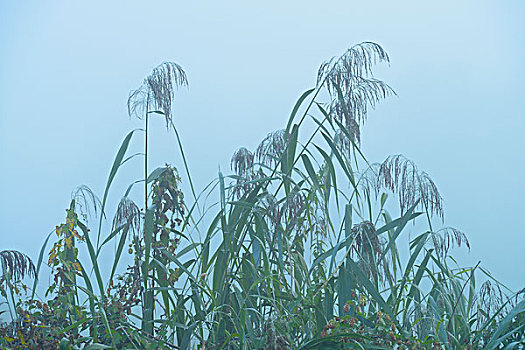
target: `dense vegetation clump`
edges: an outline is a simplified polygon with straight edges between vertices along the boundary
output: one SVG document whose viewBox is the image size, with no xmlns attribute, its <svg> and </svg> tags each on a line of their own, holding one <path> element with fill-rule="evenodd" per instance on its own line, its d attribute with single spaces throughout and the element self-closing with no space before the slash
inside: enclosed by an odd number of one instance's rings
<svg viewBox="0 0 525 350">
<path fill-rule="evenodd" d="M 1 250 L 0 304 L 10 320 L 0 326 L 0 347 L 7 349 L 107 349 L 523 349 L 525 344 L 525 300 L 522 292 L 510 293 L 479 266 L 459 267 L 449 253 L 457 246 L 470 247 L 467 236 L 459 230 L 444 225 L 443 200 L 433 179 L 402 155 L 389 156 L 383 163 L 369 163 L 360 150 L 361 132 L 370 108 L 395 92 L 389 85 L 373 77 L 372 68 L 377 63 L 390 61 L 386 52 L 377 44 L 365 42 L 324 63 L 319 69 L 316 86 L 302 94 L 293 109 L 284 128 L 268 134 L 254 151 L 242 146 L 231 159 L 232 175 L 220 173 L 201 193 L 195 191 L 171 109 L 177 88 L 188 84 L 183 68 L 173 63 L 162 63 L 128 99 L 129 115 L 143 120 L 145 127 L 127 133 L 113 163 L 101 201 L 84 185 L 75 192 L 63 221 L 45 240 L 37 264 L 21 252 Z M 149 124 L 160 118 L 176 137 L 183 161 L 184 177 L 171 164 L 149 170 Z M 112 220 L 108 220 L 108 200 L 114 181 L 130 159 L 141 157 L 144 163 L 143 174 L 138 174 L 121 197 Z M 51 283 L 43 297 L 36 297 L 37 276 L 43 262 L 52 269 Z M 129 144 L 142 134 L 145 152 L 128 155 Z M 181 187 L 184 180 L 189 186 L 185 197 Z M 308 123 L 311 134 L 299 135 Z M 32 289 L 23 283 L 34 277 Z M 477 281 L 480 274 L 486 281 L 480 287 Z"/>
</svg>

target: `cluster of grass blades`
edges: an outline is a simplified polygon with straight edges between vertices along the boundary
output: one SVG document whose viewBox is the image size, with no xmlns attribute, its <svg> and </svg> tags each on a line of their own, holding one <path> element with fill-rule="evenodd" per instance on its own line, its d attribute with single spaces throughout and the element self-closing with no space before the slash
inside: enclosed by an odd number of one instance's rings
<svg viewBox="0 0 525 350">
<path fill-rule="evenodd" d="M 127 133 L 113 163 L 101 201 L 85 186 L 75 192 L 64 222 L 47 236 L 35 266 L 27 256 L 13 251 L 0 251 L 2 302 L 10 312 L 11 322 L 1 325 L 0 348 L 67 349 L 401 349 L 524 349 L 525 303 L 522 293 L 511 293 L 480 266 L 460 267 L 450 255 L 451 248 L 470 245 L 465 234 L 454 228 L 444 227 L 442 199 L 432 179 L 411 161 L 397 154 L 378 164 L 370 164 L 360 151 L 361 129 L 369 109 L 395 91 L 372 75 L 373 64 L 390 61 L 386 52 L 377 44 L 364 42 L 321 65 L 316 86 L 300 95 L 284 129 L 269 133 L 254 151 L 241 147 L 231 158 L 232 175 L 221 173 L 199 193 L 195 191 L 181 141 L 172 116 L 171 105 L 177 89 L 188 84 L 183 68 L 171 62 L 158 66 L 128 98 L 129 114 L 144 120 L 144 128 Z M 183 160 L 184 178 L 191 192 L 189 199 L 183 195 L 178 169 L 168 165 L 149 171 L 148 125 L 159 117 L 174 134 Z M 122 195 L 113 220 L 106 220 L 111 187 L 129 160 L 142 156 L 145 170 Z M 45 261 L 52 269 L 54 279 L 43 298 L 35 298 L 37 282 L 24 294 L 23 277 L 37 275 Z M 130 144 L 143 134 L 145 152 L 129 155 Z M 89 214 L 98 218 L 92 232 L 86 223 Z M 101 261 L 112 245 L 111 264 Z M 81 261 L 79 250 L 87 248 L 88 261 Z M 306 125 L 314 132 L 300 136 Z M 408 226 L 417 234 L 407 238 Z M 480 276 L 485 281 L 480 287 L 476 282 Z M 134 195 L 141 191 L 141 201 Z"/>
</svg>

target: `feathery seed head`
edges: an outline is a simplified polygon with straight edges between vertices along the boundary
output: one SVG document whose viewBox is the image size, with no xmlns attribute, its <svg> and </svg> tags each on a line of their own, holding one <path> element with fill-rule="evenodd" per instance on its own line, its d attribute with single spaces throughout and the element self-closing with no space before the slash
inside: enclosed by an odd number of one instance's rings
<svg viewBox="0 0 525 350">
<path fill-rule="evenodd" d="M 257 148 L 256 153 L 256 157 L 259 162 L 266 165 L 270 166 L 277 163 L 282 153 L 285 149 L 287 145 L 287 141 L 285 135 L 285 131 L 286 130 L 282 129 L 268 134 L 262 141 Z"/>
<path fill-rule="evenodd" d="M 373 78 L 372 66 L 379 62 L 389 62 L 389 57 L 382 47 L 377 44 L 369 42 L 365 42 L 349 48 L 341 57 L 334 57 L 320 66 L 317 78 L 317 86 L 326 85 L 332 101 L 328 104 L 330 116 L 338 120 L 346 127 L 356 143 L 360 142 L 359 125 L 365 122 L 369 105 L 373 108 L 382 99 L 395 93 L 391 87 L 382 81 Z"/>
<path fill-rule="evenodd" d="M 432 232 L 432 237 L 433 245 L 437 255 L 443 260 L 448 256 L 449 249 L 455 247 L 456 245 L 460 248 L 463 243 L 470 251 L 470 244 L 466 235 L 466 234 L 461 231 L 451 227 L 444 227 L 436 232 Z"/>
<path fill-rule="evenodd" d="M 400 207 L 402 214 L 419 200 L 424 209 L 428 211 L 430 215 L 436 214 L 444 221 L 443 200 L 435 184 L 428 174 L 424 172 L 419 172 L 414 162 L 401 155 L 394 155 L 388 157 L 380 166 L 378 179 L 381 186 L 397 194 L 399 198 Z"/>
<path fill-rule="evenodd" d="M 131 231 L 136 234 L 140 230 L 141 215 L 139 207 L 130 199 L 124 196 L 119 203 L 116 213 L 113 220 L 113 230 L 123 225 L 128 224 Z"/>
<path fill-rule="evenodd" d="M 233 155 L 231 161 L 231 169 L 234 170 L 237 175 L 241 177 L 246 177 L 246 175 L 253 172 L 254 154 L 245 147 L 240 147 Z"/>
<path fill-rule="evenodd" d="M 136 116 L 141 120 L 146 113 L 156 112 L 164 115 L 167 127 L 173 122 L 172 119 L 171 107 L 175 96 L 175 88 L 181 86 L 187 86 L 188 83 L 186 75 L 182 68 L 178 64 L 171 62 L 165 62 L 153 69 L 152 73 L 145 79 L 139 88 L 131 92 L 127 104 L 129 117 Z"/>
<path fill-rule="evenodd" d="M 16 281 L 21 279 L 27 276 L 30 277 L 36 277 L 36 269 L 32 260 L 26 255 L 18 251 L 14 250 L 4 250 L 0 252 L 0 265 L 2 269 L 2 274 L 6 273 L 9 274 L 11 279 Z"/>
</svg>

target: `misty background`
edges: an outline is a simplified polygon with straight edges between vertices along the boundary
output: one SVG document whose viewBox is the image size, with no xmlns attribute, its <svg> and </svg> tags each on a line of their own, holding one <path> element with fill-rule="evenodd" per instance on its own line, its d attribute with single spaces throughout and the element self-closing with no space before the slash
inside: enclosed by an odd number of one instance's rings
<svg viewBox="0 0 525 350">
<path fill-rule="evenodd" d="M 55 226 L 63 222 L 74 188 L 86 184 L 101 197 L 115 155 L 127 131 L 142 126 L 142 121 L 128 119 L 126 103 L 130 90 L 137 88 L 154 67 L 167 60 L 180 64 L 188 75 L 189 89 L 180 89 L 173 107 L 174 121 L 180 133 L 197 192 L 215 178 L 219 169 L 228 174 L 231 154 L 241 145 L 253 150 L 267 133 L 284 127 L 294 103 L 305 90 L 314 87 L 319 64 L 364 40 L 380 44 L 390 55 L 391 65 L 376 65 L 375 76 L 391 85 L 399 96 L 388 98 L 368 113 L 368 120 L 362 131 L 362 150 L 370 162 L 382 162 L 389 154 L 404 154 L 432 177 L 445 201 L 445 225 L 456 227 L 468 234 L 472 250 L 458 249 L 451 254 L 470 267 L 479 260 L 494 276 L 515 291 L 525 287 L 525 231 L 522 224 L 525 163 L 525 104 L 523 84 L 525 77 L 525 32 L 523 22 L 525 1 L 378 1 L 194 2 L 170 1 L 91 1 L 87 3 L 64 1 L 2 1 L 0 8 L 0 249 L 17 249 L 37 260 L 42 243 Z M 167 162 L 178 167 L 184 183 L 188 184 L 173 135 L 166 133 L 162 119 L 152 123 L 150 170 Z M 127 185 L 142 176 L 142 160 L 138 157 L 119 175 L 108 204 L 109 220 Z M 141 135 L 132 142 L 137 153 L 142 145 Z"/>
</svg>

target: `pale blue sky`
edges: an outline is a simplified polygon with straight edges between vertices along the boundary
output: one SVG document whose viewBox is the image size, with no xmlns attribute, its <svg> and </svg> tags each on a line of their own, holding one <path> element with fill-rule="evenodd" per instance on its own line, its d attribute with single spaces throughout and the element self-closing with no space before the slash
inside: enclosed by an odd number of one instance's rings
<svg viewBox="0 0 525 350">
<path fill-rule="evenodd" d="M 241 145 L 254 148 L 267 133 L 283 127 L 297 96 L 314 85 L 318 64 L 357 43 L 371 40 L 385 47 L 391 58 L 391 66 L 378 67 L 376 75 L 394 87 L 399 97 L 388 99 L 370 114 L 363 132 L 363 149 L 370 161 L 381 161 L 390 154 L 404 153 L 432 176 L 445 199 L 446 223 L 467 232 L 473 246 L 471 254 L 457 253 L 466 264 L 481 262 L 497 277 L 514 289 L 525 287 L 525 233 L 521 219 L 524 208 L 525 103 L 523 85 L 525 78 L 525 2 L 521 1 L 279 1 L 252 2 L 248 1 L 88 1 L 0 1 L 0 218 L 0 249 L 20 249 L 36 259 L 45 235 L 63 220 L 72 189 L 85 183 L 101 195 L 114 156 L 126 132 L 141 124 L 127 119 L 126 100 L 130 90 L 137 87 L 152 68 L 164 61 L 176 61 L 187 71 L 190 89 L 179 93 L 173 110 L 197 187 L 201 188 L 217 174 L 218 165 L 227 170 L 232 152 Z M 175 144 L 158 123 L 153 148 L 152 167 L 167 161 L 180 166 Z M 132 170 L 141 171 L 137 161 L 115 187 L 115 200 L 133 177 Z"/>
</svg>

